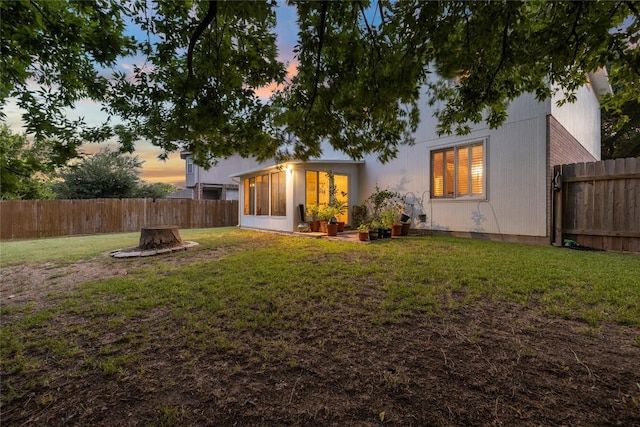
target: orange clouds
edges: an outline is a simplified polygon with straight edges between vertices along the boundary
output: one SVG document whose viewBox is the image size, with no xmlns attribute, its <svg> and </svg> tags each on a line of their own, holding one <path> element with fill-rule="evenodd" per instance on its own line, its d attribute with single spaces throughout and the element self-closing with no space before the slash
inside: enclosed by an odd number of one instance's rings
<svg viewBox="0 0 640 427">
<path fill-rule="evenodd" d="M 157 158 L 163 151 L 147 142 L 141 142 L 136 145 L 133 155 L 138 157 L 143 163 L 140 175 L 141 179 L 148 182 L 160 182 L 169 183 L 179 187 L 185 187 L 185 161 L 180 158 L 179 152 L 171 153 L 166 161 L 164 161 Z M 103 148 L 108 147 L 113 150 L 118 150 L 114 144 L 91 144 L 82 146 L 82 151 L 91 154 L 97 152 Z"/>
</svg>

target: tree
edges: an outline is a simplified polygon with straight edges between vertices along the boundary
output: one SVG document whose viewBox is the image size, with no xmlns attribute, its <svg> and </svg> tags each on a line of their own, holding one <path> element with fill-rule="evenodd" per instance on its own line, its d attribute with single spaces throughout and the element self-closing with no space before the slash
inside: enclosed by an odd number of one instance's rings
<svg viewBox="0 0 640 427">
<path fill-rule="evenodd" d="M 133 197 L 140 198 L 144 198 L 161 199 L 166 197 L 167 195 L 176 191 L 176 189 L 174 185 L 166 183 L 145 183 L 143 182 L 136 190 Z"/>
<path fill-rule="evenodd" d="M 85 158 L 77 163 L 64 167 L 59 174 L 61 181 L 54 184 L 54 189 L 58 199 L 82 199 L 105 198 L 130 198 L 135 196 L 140 183 L 139 174 L 142 163 L 137 156 L 125 155 L 107 148 L 95 154 Z"/>
<path fill-rule="evenodd" d="M 50 181 L 47 177 L 47 173 L 51 172 L 53 168 L 48 155 L 48 147 L 32 146 L 28 143 L 26 135 L 16 135 L 5 125 L 1 125 L 0 130 L 0 199 L 52 199 L 54 195 L 50 188 Z"/>
<path fill-rule="evenodd" d="M 202 166 L 235 153 L 260 159 L 291 156 L 303 159 L 320 154 L 320 143 L 326 140 L 355 159 L 376 152 L 382 161 L 392 158 L 401 144 L 412 144 L 412 133 L 418 126 L 420 92 L 427 90 L 428 103 L 442 105 L 438 113 L 439 133 L 468 133 L 470 124 L 485 121 L 493 128 L 504 123 L 508 103 L 525 92 L 533 93 L 541 100 L 562 89 L 566 101 L 573 101 L 576 89 L 586 83 L 586 75 L 607 64 L 619 90 L 602 102 L 609 110 L 624 117 L 623 105 L 640 100 L 640 15 L 636 1 L 589 2 L 505 1 L 390 1 L 319 2 L 291 1 L 298 13 L 297 74 L 287 79 L 284 64 L 278 61 L 275 28 L 277 3 L 273 0 L 242 2 L 196 1 L 188 2 L 132 0 L 125 7 L 115 0 L 95 2 L 33 1 L 26 3 L 12 1 L 0 3 L 2 15 L 2 97 L 16 96 L 27 113 L 28 131 L 48 136 L 83 127 L 63 121 L 61 107 L 70 106 L 83 97 L 103 102 L 108 113 L 125 118 L 125 124 L 80 132 L 69 144 L 117 135 L 124 149 L 131 150 L 136 138 L 145 138 L 167 151 L 187 149 Z M 125 19 L 142 29 L 146 35 L 136 41 L 135 52 L 143 58 L 131 74 L 113 68 L 118 55 L 133 54 L 134 43 L 125 33 Z M 260 99 L 257 90 L 274 86 L 279 88 L 270 100 Z M 36 96 L 27 82 L 31 78 L 53 92 L 42 91 Z M 457 78 L 458 86 L 447 86 L 441 78 Z"/>
<path fill-rule="evenodd" d="M 143 162 L 136 156 L 125 154 L 106 148 L 73 164 L 64 167 L 59 173 L 60 180 L 52 186 L 59 199 L 125 198 L 163 198 L 176 189 L 173 185 L 164 183 L 148 183 L 140 180 L 139 175 Z"/>
<path fill-rule="evenodd" d="M 82 143 L 103 141 L 124 130 L 106 123 L 95 126 L 88 125 L 82 117 L 70 118 L 70 113 L 79 101 L 88 100 L 102 103 L 109 87 L 107 70 L 115 65 L 119 56 L 135 53 L 134 39 L 125 34 L 125 7 L 118 1 L 77 2 L 73 1 L 46 0 L 42 1 L 0 1 L 0 46 L 2 53 L 0 61 L 0 97 L 3 106 L 11 97 L 24 112 L 23 120 L 27 133 L 37 141 L 54 140 L 59 142 L 55 148 L 59 166 L 77 156 L 79 147 Z"/>
<path fill-rule="evenodd" d="M 601 155 L 602 159 L 609 159 L 640 156 L 640 103 L 636 102 L 628 102 L 622 106 L 622 115 L 610 112 L 605 110 L 602 115 L 602 150 Z M 627 117 L 621 121 L 621 116 Z"/>
</svg>

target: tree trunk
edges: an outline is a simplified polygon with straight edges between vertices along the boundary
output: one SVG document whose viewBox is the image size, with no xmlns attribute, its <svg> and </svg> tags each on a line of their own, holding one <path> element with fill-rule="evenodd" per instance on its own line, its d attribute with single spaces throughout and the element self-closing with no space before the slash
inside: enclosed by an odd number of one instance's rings
<svg viewBox="0 0 640 427">
<path fill-rule="evenodd" d="M 183 244 L 177 226 L 154 226 L 152 227 L 142 227 L 139 244 L 139 248 L 145 250 L 154 250 L 170 248 L 180 246 Z"/>
</svg>

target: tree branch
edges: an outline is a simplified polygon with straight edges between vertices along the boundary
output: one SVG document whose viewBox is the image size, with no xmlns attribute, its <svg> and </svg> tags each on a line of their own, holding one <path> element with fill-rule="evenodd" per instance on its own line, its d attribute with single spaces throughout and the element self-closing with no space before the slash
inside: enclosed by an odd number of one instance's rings
<svg viewBox="0 0 640 427">
<path fill-rule="evenodd" d="M 491 78 L 486 88 L 484 93 L 483 100 L 486 100 L 493 84 L 499 72 L 503 66 L 505 62 L 507 51 L 508 32 L 511 14 L 510 11 L 507 15 L 507 19 L 503 30 L 502 45 L 502 49 L 501 54 L 500 61 Z"/>
<path fill-rule="evenodd" d="M 316 55 L 316 64 L 313 87 L 312 95 L 309 101 L 309 106 L 307 116 L 310 114 L 317 95 L 320 77 L 321 59 L 321 53 L 323 46 L 325 32 L 326 22 L 326 17 L 328 5 L 328 0 L 322 1 L 322 6 L 318 31 L 318 49 Z"/>
<path fill-rule="evenodd" d="M 204 31 L 213 21 L 217 16 L 217 0 L 210 0 L 209 2 L 207 14 L 197 27 L 191 37 L 189 43 L 187 55 L 187 62 L 188 74 L 187 79 L 189 80 L 194 76 L 193 69 L 193 53 L 196 43 Z"/>
<path fill-rule="evenodd" d="M 632 12 L 636 17 L 636 18 L 640 18 L 640 14 L 638 10 L 635 6 L 633 2 L 629 1 L 625 1 L 625 3 L 627 6 Z M 617 6 L 616 7 L 617 9 Z"/>
<path fill-rule="evenodd" d="M 378 58 L 381 59 L 382 57 L 382 53 L 376 39 L 374 34 L 368 22 L 362 2 L 363 1 L 358 1 L 358 3 L 364 22 L 368 32 L 372 40 L 375 49 L 378 55 Z"/>
<path fill-rule="evenodd" d="M 570 37 L 573 36 L 575 44 L 574 51 L 571 63 L 573 65 L 577 57 L 578 51 L 580 46 L 576 29 L 577 29 L 578 23 L 583 7 L 583 3 L 579 2 L 577 7 L 577 11 L 570 35 Z"/>
</svg>

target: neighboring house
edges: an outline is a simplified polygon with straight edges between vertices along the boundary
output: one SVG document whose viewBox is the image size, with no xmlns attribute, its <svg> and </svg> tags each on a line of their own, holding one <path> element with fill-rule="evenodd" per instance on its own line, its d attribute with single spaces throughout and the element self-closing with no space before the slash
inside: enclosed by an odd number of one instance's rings
<svg viewBox="0 0 640 427">
<path fill-rule="evenodd" d="M 600 110 L 598 96 L 611 91 L 605 71 L 589 74 L 590 82 L 577 92 L 577 102 L 556 106 L 559 96 L 539 103 L 532 95 L 523 96 L 511 103 L 505 123 L 498 129 L 489 129 L 485 124 L 475 125 L 469 135 L 437 137 L 434 110 L 424 105 L 419 128 L 415 134 L 415 145 L 401 147 L 397 158 L 386 164 L 381 164 L 374 155 L 355 162 L 341 153 L 326 149 L 321 158 L 309 161 L 245 166 L 228 161 L 225 166 L 238 185 L 239 223 L 240 227 L 295 232 L 301 219 L 297 205 L 326 202 L 330 175 L 338 191 L 348 202 L 349 211 L 344 219 L 348 225 L 351 221 L 351 207 L 362 203 L 377 187 L 395 191 L 405 196 L 412 219 L 412 228 L 469 236 L 480 235 L 489 238 L 549 243 L 551 234 L 552 169 L 553 165 L 596 160 L 600 160 Z M 419 214 L 426 214 L 426 222 L 418 221 Z"/>
<path fill-rule="evenodd" d="M 191 190 L 192 194 L 189 198 L 199 200 L 203 199 L 210 200 L 238 200 L 238 180 L 234 180 L 231 175 L 239 170 L 255 167 L 260 164 L 257 161 L 239 156 L 233 156 L 227 159 L 222 159 L 215 165 L 211 166 L 208 170 L 194 163 L 190 153 L 183 150 L 180 154 L 181 159 L 185 160 L 186 184 L 187 189 Z"/>
</svg>

